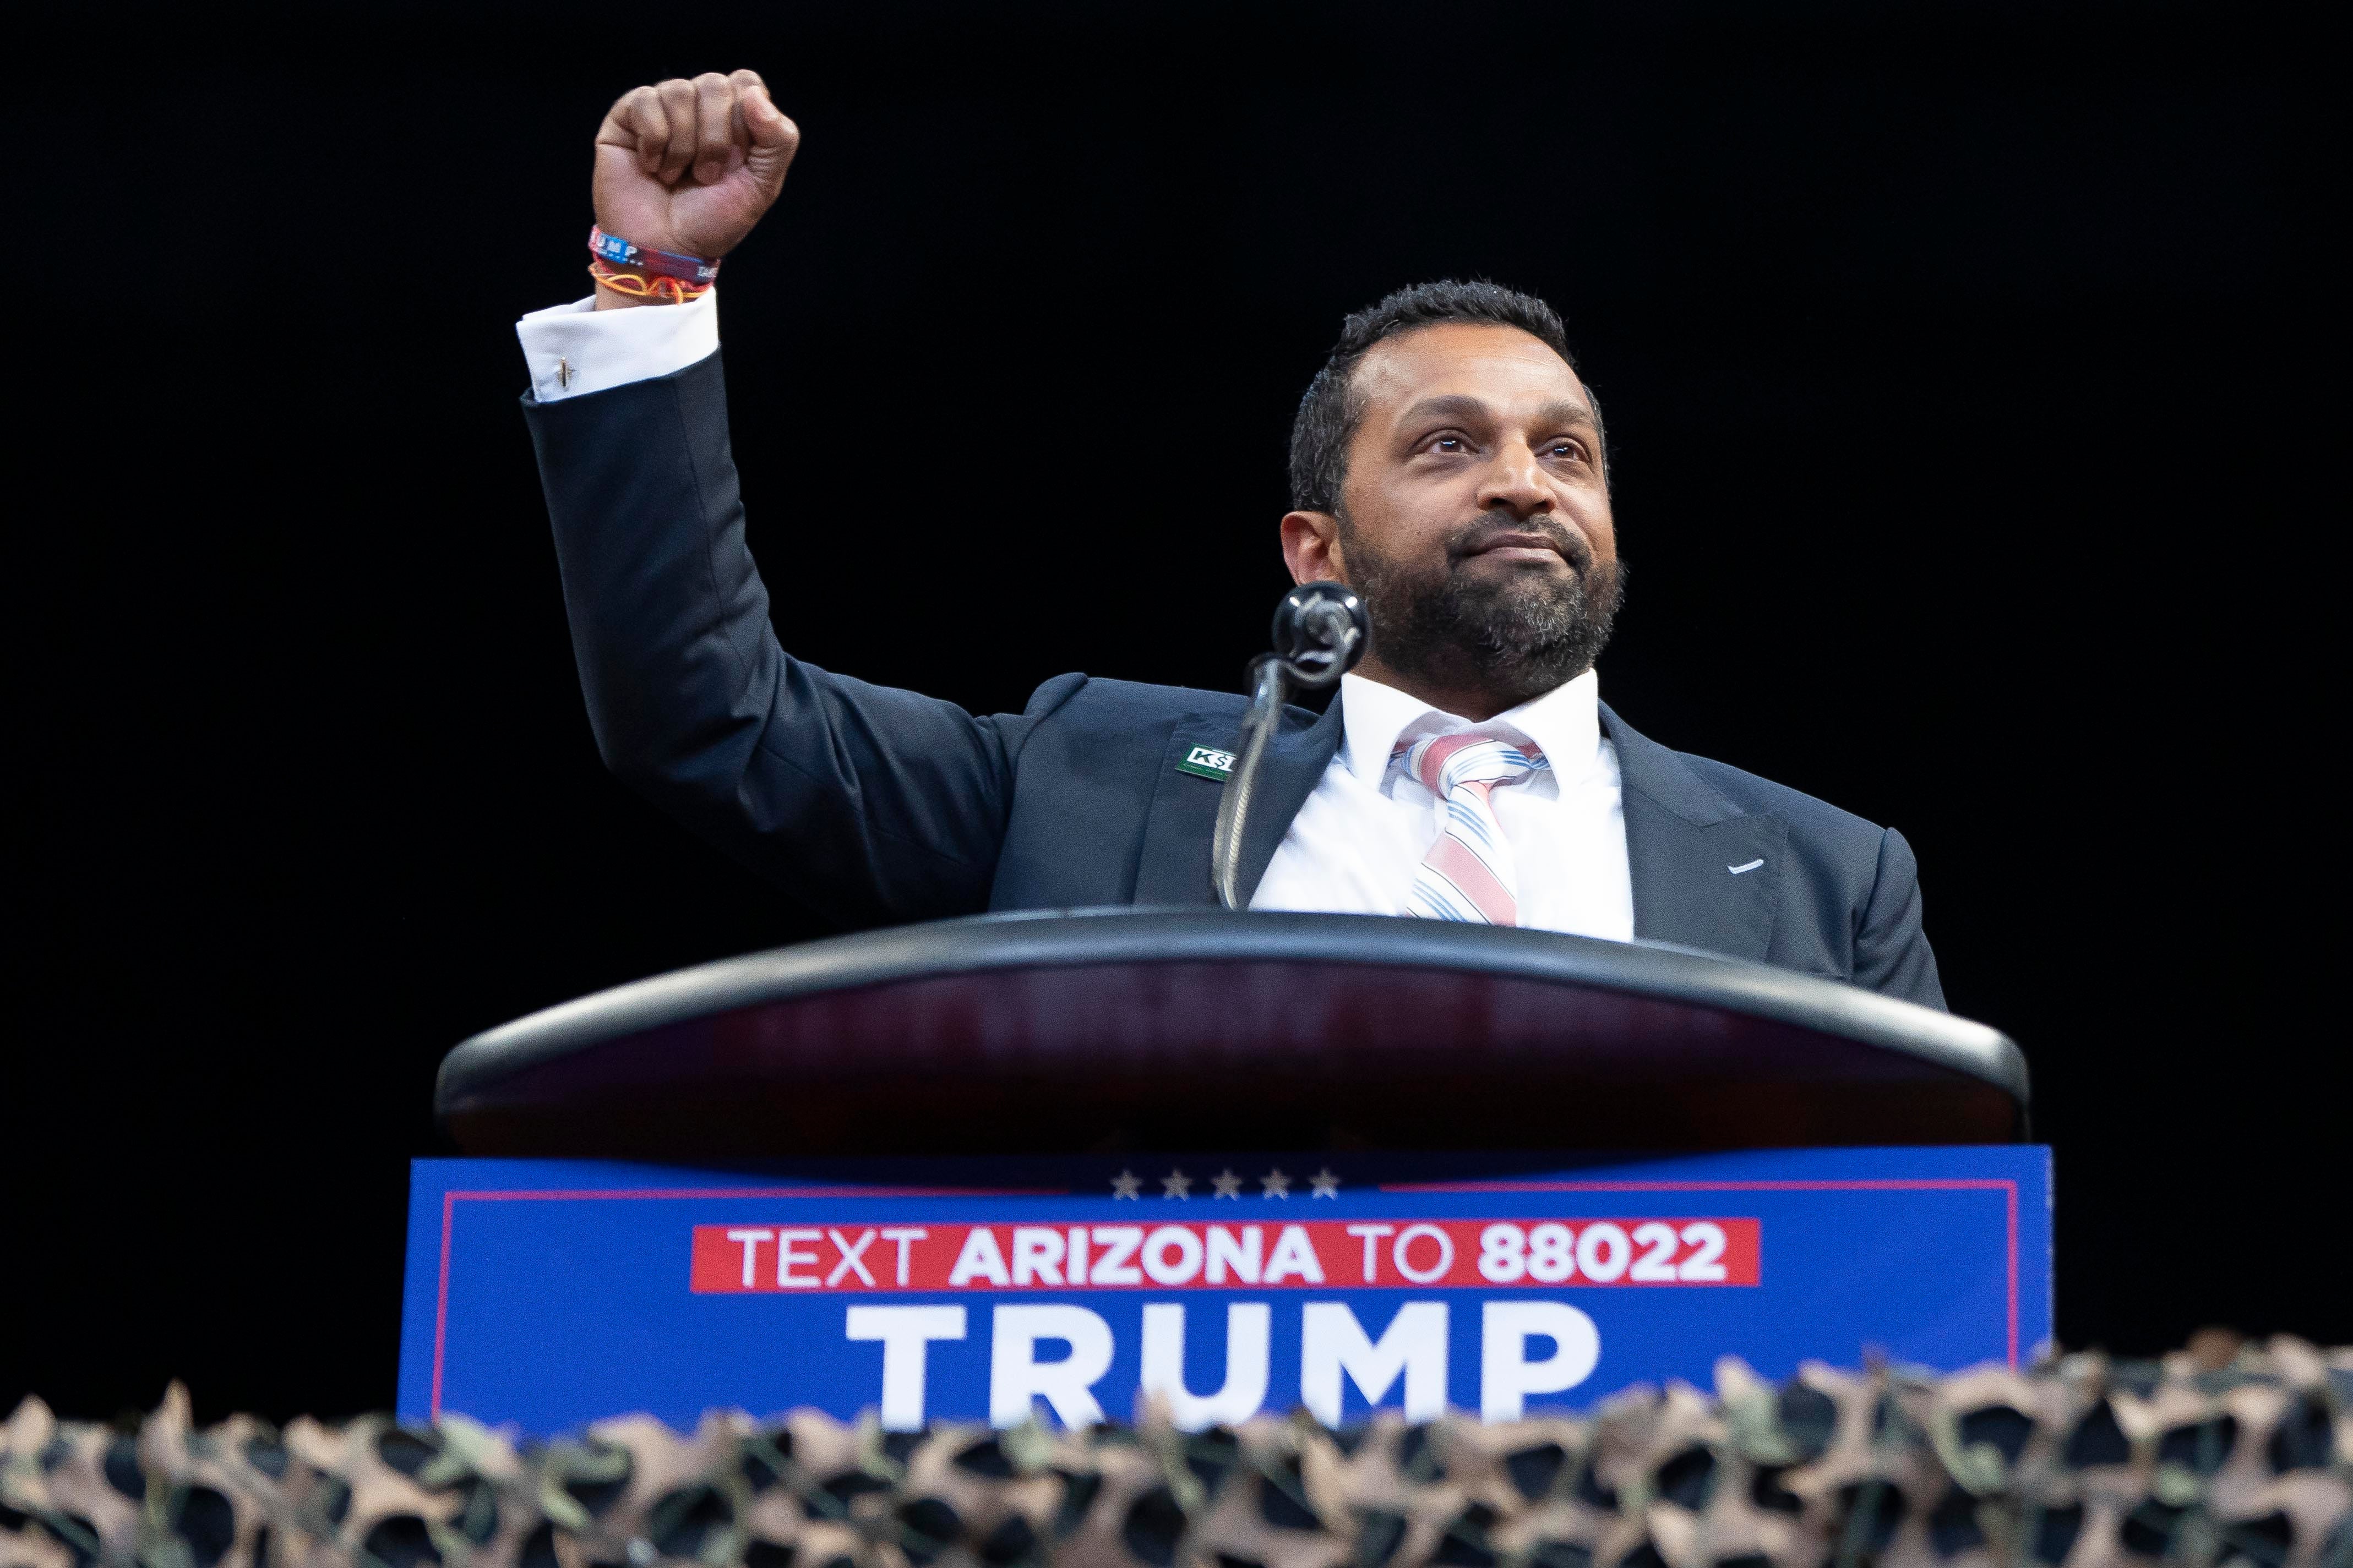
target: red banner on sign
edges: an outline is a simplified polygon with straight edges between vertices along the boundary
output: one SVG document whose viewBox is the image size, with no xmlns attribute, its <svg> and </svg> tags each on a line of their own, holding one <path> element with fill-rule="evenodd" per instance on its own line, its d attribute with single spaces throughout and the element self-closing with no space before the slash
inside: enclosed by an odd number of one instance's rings
<svg viewBox="0 0 2353 1568">
<path fill-rule="evenodd" d="M 693 1292 L 1103 1289 L 1655 1286 L 1753 1286 L 1759 1283 L 1761 1233 L 1756 1218 L 1615 1218 L 1548 1221 L 1416 1220 L 1236 1224 L 776 1226 L 695 1226 L 691 1280 Z"/>
</svg>

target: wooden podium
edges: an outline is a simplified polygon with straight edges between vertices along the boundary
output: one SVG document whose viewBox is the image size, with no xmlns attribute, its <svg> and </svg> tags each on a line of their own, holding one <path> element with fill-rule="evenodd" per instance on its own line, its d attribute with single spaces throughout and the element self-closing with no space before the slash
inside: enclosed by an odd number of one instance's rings
<svg viewBox="0 0 2353 1568">
<path fill-rule="evenodd" d="M 1043 1153 L 1217 1147 L 1702 1151 L 1794 1146 L 2000 1143 L 2027 1135 L 2028 1072 L 2019 1048 L 1994 1029 L 1840 984 L 1653 943 L 1620 943 L 1529 931 L 1358 916 L 1123 910 L 974 918 L 844 937 L 712 963 L 565 1004 L 466 1040 L 445 1061 L 436 1099 L 442 1121 L 468 1154 L 724 1161 L 831 1154 Z"/>
</svg>

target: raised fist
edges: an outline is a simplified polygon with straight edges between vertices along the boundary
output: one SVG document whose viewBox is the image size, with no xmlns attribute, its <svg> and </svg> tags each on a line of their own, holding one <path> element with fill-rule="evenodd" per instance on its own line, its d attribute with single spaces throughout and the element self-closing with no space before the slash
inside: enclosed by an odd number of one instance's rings
<svg viewBox="0 0 2353 1568">
<path fill-rule="evenodd" d="M 775 106 L 759 74 L 744 68 L 724 76 L 714 73 L 635 88 L 614 103 L 597 133 L 592 196 L 597 223 L 607 233 L 639 246 L 713 259 L 724 256 L 744 238 L 776 199 L 798 144 L 798 129 Z"/>
</svg>

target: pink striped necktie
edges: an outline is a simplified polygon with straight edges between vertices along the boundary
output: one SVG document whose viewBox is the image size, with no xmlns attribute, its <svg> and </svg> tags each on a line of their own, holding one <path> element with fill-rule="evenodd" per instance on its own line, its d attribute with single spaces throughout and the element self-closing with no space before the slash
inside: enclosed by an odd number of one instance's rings
<svg viewBox="0 0 2353 1568">
<path fill-rule="evenodd" d="M 1409 915 L 1503 926 L 1517 924 L 1516 877 L 1512 849 L 1498 823 L 1490 796 L 1494 786 L 1520 782 L 1548 764 L 1539 750 L 1474 730 L 1425 739 L 1398 748 L 1408 771 L 1441 802 L 1441 832 L 1419 868 L 1406 904 Z"/>
</svg>

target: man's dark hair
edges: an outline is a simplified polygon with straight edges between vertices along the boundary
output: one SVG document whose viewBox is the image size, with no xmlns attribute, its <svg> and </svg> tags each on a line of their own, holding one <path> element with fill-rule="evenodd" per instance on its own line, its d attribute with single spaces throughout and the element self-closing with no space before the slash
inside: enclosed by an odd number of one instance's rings
<svg viewBox="0 0 2353 1568">
<path fill-rule="evenodd" d="M 1555 351 L 1575 371 L 1576 365 L 1559 315 L 1545 300 L 1488 281 L 1443 279 L 1400 288 L 1369 308 L 1346 317 L 1337 342 L 1303 395 L 1292 432 L 1289 471 L 1293 509 L 1337 514 L 1350 447 L 1365 412 L 1365 401 L 1354 387 L 1354 375 L 1365 354 L 1379 342 L 1425 327 L 1455 322 L 1505 325 L 1524 331 Z M 1599 430 L 1599 401 L 1587 386 Z M 1606 437 L 1602 455 L 1603 473 L 1607 475 Z"/>
</svg>

